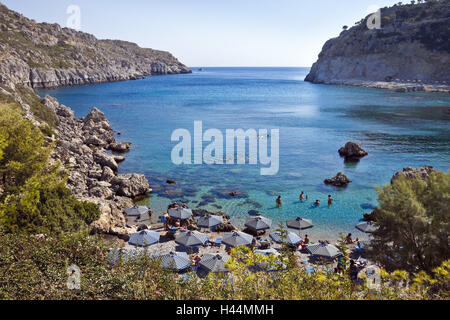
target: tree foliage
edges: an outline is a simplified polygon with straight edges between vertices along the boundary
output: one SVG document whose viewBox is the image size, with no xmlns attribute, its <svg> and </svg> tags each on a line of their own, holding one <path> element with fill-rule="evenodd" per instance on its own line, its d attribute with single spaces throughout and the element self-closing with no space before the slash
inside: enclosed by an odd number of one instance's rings
<svg viewBox="0 0 450 320">
<path fill-rule="evenodd" d="M 3 106 L 0 115 L 0 186 L 2 190 L 0 197 L 0 223 L 7 232 L 38 233 L 49 233 L 79 230 L 99 217 L 99 211 L 96 205 L 78 201 L 65 186 L 67 177 L 60 169 L 58 165 L 49 165 L 49 156 L 52 148 L 46 142 L 40 129 L 24 118 L 15 110 Z"/>
<path fill-rule="evenodd" d="M 425 180 L 419 179 L 407 179 L 403 177 L 394 181 L 393 184 L 378 189 L 380 207 L 377 211 L 376 222 L 379 228 L 373 235 L 373 239 L 369 253 L 372 258 L 391 270 L 399 268 L 412 272 L 424 271 L 428 273 L 450 258 L 449 243 L 450 226 L 449 222 L 450 210 L 450 173 L 437 172 L 432 174 Z"/>
<path fill-rule="evenodd" d="M 448 299 L 450 261 L 445 262 L 430 274 L 422 272 L 411 277 L 408 272 L 398 271 L 390 273 L 383 272 L 384 284 L 376 291 L 370 290 L 363 285 L 355 286 L 350 280 L 347 274 L 336 274 L 323 268 L 312 274 L 308 274 L 302 266 L 287 266 L 285 257 L 263 256 L 243 247 L 233 249 L 227 266 L 231 271 L 225 274 L 211 273 L 204 278 L 200 278 L 193 272 L 178 275 L 162 268 L 158 259 L 150 259 L 144 250 L 130 262 L 122 259 L 114 266 L 107 264 L 108 249 L 111 245 L 97 236 L 89 236 L 84 233 L 64 233 L 57 236 L 39 237 L 23 234 L 5 233 L 0 230 L 0 293 L 0 299 L 113 299 L 142 300 L 151 299 L 188 300 L 283 299 L 295 300 L 382 299 Z M 66 283 L 68 277 L 67 268 L 73 264 L 81 269 L 81 290 L 71 290 L 67 288 Z M 251 268 L 256 264 L 264 263 L 277 266 L 272 271 Z"/>
<path fill-rule="evenodd" d="M 35 126 L 29 121 L 24 119 L 20 114 L 10 107 L 0 106 L 1 110 L 0 115 L 0 182 L 6 195 L 18 191 L 19 187 L 25 184 L 25 181 L 44 168 L 49 157 L 50 149 L 46 144 L 44 138 L 39 128 Z"/>
</svg>

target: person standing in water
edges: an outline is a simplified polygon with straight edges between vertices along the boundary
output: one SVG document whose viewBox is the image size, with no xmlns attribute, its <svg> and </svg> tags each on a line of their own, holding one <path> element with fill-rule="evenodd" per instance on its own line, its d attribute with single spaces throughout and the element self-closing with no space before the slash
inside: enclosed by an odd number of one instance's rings
<svg viewBox="0 0 450 320">
<path fill-rule="evenodd" d="M 304 200 L 304 193 L 302 190 L 301 193 L 299 197 L 301 202 L 302 201 Z"/>
<path fill-rule="evenodd" d="M 333 201 L 333 199 L 331 195 L 328 195 L 328 206 L 331 206 Z"/>
<path fill-rule="evenodd" d="M 280 207 L 282 205 L 282 201 L 281 196 L 278 196 L 277 200 L 276 198 L 276 203 L 277 207 Z"/>
</svg>

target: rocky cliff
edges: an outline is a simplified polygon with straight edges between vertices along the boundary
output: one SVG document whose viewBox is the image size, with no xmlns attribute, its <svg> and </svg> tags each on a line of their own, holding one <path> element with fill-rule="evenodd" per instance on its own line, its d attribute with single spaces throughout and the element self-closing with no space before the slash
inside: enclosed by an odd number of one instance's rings
<svg viewBox="0 0 450 320">
<path fill-rule="evenodd" d="M 0 83 L 6 83 L 23 84 L 36 88 L 95 83 L 100 82 L 136 79 L 146 76 L 182 73 L 190 73 L 189 69 L 168 52 L 142 48 L 133 43 L 116 40 L 99 40 L 92 35 L 67 28 L 61 28 L 58 24 L 38 23 L 21 15 L 0 4 Z"/>
<path fill-rule="evenodd" d="M 339 36 L 326 42 L 317 62 L 313 65 L 305 80 L 315 83 L 351 85 L 386 88 L 401 91 L 450 91 L 450 27 L 450 0 L 440 0 L 417 4 L 399 5 L 381 9 L 381 29 L 368 29 L 367 24 L 368 16 L 349 29 L 345 28 Z"/>
<path fill-rule="evenodd" d="M 179 73 L 187 73 L 192 72 L 168 52 L 140 48 L 136 44 L 115 40 L 98 40 L 92 35 L 61 27 L 56 24 L 38 23 L 10 10 L 0 4 L 0 112 L 4 105 L 9 105 L 22 110 L 23 116 L 41 128 L 46 135 L 46 139 L 55 146 L 51 161 L 60 163 L 67 172 L 68 178 L 67 186 L 78 199 L 98 204 L 101 214 L 100 218 L 92 224 L 92 231 L 115 235 L 127 240 L 129 233 L 136 230 L 127 227 L 123 210 L 133 205 L 133 199 L 151 191 L 146 177 L 141 174 L 118 174 L 118 166 L 125 158 L 122 154 L 128 151 L 131 143 L 116 141 L 114 132 L 104 114 L 95 107 L 85 118 L 76 118 L 70 108 L 59 103 L 55 98 L 47 96 L 43 99 L 34 93 L 33 88 L 49 87 L 135 79 L 150 75 L 159 75 Z"/>
</svg>

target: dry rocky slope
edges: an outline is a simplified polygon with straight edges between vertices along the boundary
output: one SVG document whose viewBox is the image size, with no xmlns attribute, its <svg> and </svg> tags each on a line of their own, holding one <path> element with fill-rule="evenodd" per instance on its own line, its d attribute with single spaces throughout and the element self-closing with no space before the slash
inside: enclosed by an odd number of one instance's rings
<svg viewBox="0 0 450 320">
<path fill-rule="evenodd" d="M 73 111 L 68 107 L 60 104 L 55 98 L 48 96 L 42 99 L 34 93 L 33 88 L 50 87 L 132 79 L 136 79 L 144 76 L 192 72 L 169 53 L 150 49 L 143 49 L 132 43 L 113 40 L 98 40 L 92 35 L 61 27 L 56 24 L 38 23 L 10 10 L 0 4 L 0 109 L 2 104 L 13 105 L 23 111 L 24 117 L 31 120 L 35 125 L 48 127 L 46 131 L 48 141 L 56 145 L 51 158 L 52 162 L 59 161 L 68 173 L 67 186 L 78 199 L 98 204 L 101 212 L 100 218 L 92 224 L 92 231 L 102 233 L 116 235 L 126 240 L 133 229 L 127 228 L 123 210 L 133 205 L 133 199 L 150 192 L 149 183 L 143 174 L 118 174 L 118 164 L 126 158 L 120 154 L 129 151 L 131 142 L 117 142 L 113 131 L 104 114 L 95 107 L 85 118 L 76 118 Z"/>
<path fill-rule="evenodd" d="M 349 85 L 392 89 L 398 91 L 433 91 L 450 92 L 450 20 L 450 0 L 436 0 L 420 4 L 396 5 L 392 7 L 381 9 L 381 29 L 368 29 L 367 24 L 368 16 L 349 29 L 344 31 L 337 37 L 326 42 L 318 59 L 307 76 L 304 80 L 315 83 Z"/>
<path fill-rule="evenodd" d="M 191 73 L 190 69 L 178 61 L 174 56 L 167 52 L 142 48 L 133 43 L 115 40 L 99 40 L 92 35 L 67 28 L 61 28 L 58 24 L 38 23 L 21 15 L 0 4 L 0 83 L 24 84 L 36 88 L 43 88 L 67 85 L 87 84 L 101 82 L 137 79 L 145 76 L 184 73 Z"/>
</svg>

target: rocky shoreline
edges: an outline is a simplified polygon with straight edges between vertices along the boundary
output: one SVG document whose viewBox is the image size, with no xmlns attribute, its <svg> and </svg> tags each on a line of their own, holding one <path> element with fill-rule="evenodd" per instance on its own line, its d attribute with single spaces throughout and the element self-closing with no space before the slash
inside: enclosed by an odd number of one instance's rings
<svg viewBox="0 0 450 320">
<path fill-rule="evenodd" d="M 55 136 L 49 139 L 55 141 L 55 149 L 51 158 L 54 162 L 59 161 L 67 169 L 68 175 L 67 186 L 77 199 L 97 204 L 101 213 L 100 218 L 91 225 L 93 232 L 104 233 L 126 238 L 132 230 L 126 227 L 126 220 L 123 214 L 123 210 L 133 206 L 133 198 L 149 193 L 151 189 L 145 176 L 141 174 L 118 174 L 118 160 L 123 161 L 124 155 L 116 156 L 112 155 L 109 151 L 127 151 L 130 146 L 130 142 L 117 142 L 114 133 L 104 113 L 95 107 L 85 118 L 76 118 L 73 111 L 69 107 L 62 105 L 53 97 L 47 96 L 41 102 L 56 114 L 58 118 L 58 124 L 55 130 Z"/>
<path fill-rule="evenodd" d="M 450 85 L 442 84 L 427 84 L 416 82 L 398 82 L 374 81 L 352 80 L 329 80 L 327 81 L 313 81 L 317 84 L 334 85 L 369 88 L 380 89 L 384 89 L 393 91 L 398 92 L 422 92 L 445 93 L 450 93 Z"/>
</svg>

